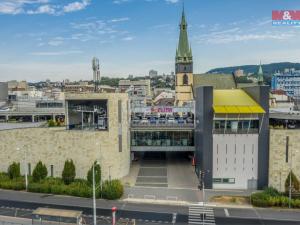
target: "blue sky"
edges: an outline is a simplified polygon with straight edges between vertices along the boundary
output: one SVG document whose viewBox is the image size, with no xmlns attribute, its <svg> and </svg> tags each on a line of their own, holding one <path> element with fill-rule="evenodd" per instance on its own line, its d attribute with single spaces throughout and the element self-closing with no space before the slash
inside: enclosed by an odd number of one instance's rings
<svg viewBox="0 0 300 225">
<path fill-rule="evenodd" d="M 52 80 L 67 80 L 92 79 L 91 62 L 92 56 L 97 56 L 100 60 L 102 76 L 109 76 L 146 75 L 150 69 L 155 69 L 162 73 L 169 73 L 174 70 L 174 62 L 176 46 L 178 41 L 179 23 L 182 7 L 182 1 L 178 0 L 0 0 L 0 81 L 15 79 L 33 81 L 44 80 L 48 78 Z M 271 10 L 287 9 L 300 10 L 300 0 L 185 0 L 185 7 L 188 24 L 189 36 L 193 51 L 194 59 L 194 73 L 201 73 L 216 67 L 246 64 L 258 64 L 261 59 L 263 63 L 286 61 L 300 62 L 300 47 L 299 43 L 300 27 L 273 27 L 271 23 Z"/>
</svg>

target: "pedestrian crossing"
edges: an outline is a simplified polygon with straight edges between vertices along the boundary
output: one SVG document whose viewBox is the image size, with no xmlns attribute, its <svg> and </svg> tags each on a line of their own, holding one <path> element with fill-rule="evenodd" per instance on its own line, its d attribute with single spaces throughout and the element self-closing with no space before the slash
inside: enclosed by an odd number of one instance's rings
<svg viewBox="0 0 300 225">
<path fill-rule="evenodd" d="M 210 225 L 215 225 L 215 220 L 213 208 L 203 205 L 203 203 L 199 204 L 194 204 L 189 206 L 189 217 L 188 224 L 193 224 Z"/>
</svg>

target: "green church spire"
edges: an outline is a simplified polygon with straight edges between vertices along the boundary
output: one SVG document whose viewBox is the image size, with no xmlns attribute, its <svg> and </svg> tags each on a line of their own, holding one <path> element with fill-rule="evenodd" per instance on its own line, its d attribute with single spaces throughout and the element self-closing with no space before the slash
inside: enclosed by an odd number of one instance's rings
<svg viewBox="0 0 300 225">
<path fill-rule="evenodd" d="M 191 63 L 192 61 L 192 52 L 191 48 L 189 44 L 188 37 L 187 28 L 188 26 L 186 20 L 184 6 L 183 7 L 182 16 L 180 26 L 180 33 L 178 47 L 176 53 L 176 63 Z"/>
<path fill-rule="evenodd" d="M 258 84 L 261 84 L 259 85 L 263 84 L 264 80 L 263 76 L 263 72 L 261 63 L 260 61 L 260 66 L 259 67 L 257 76 Z"/>
</svg>

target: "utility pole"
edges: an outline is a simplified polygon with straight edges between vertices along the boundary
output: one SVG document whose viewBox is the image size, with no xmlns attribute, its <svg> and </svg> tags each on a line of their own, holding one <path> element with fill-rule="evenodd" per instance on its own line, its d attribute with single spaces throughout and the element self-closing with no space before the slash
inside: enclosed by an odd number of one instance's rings
<svg viewBox="0 0 300 225">
<path fill-rule="evenodd" d="M 95 185 L 96 187 L 95 180 L 95 164 L 93 161 L 93 217 L 94 225 L 97 225 L 96 214 L 96 189 Z"/>
</svg>

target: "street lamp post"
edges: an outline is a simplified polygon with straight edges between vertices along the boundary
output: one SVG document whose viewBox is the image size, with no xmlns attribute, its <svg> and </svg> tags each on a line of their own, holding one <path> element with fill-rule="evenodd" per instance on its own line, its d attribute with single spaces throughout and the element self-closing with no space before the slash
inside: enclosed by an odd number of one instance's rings
<svg viewBox="0 0 300 225">
<path fill-rule="evenodd" d="M 96 182 L 95 178 L 96 180 L 95 176 L 96 178 L 95 166 L 100 164 L 96 161 L 93 164 L 92 170 L 93 186 L 93 217 L 94 225 L 97 225 L 96 214 L 96 191 L 97 187 L 96 186 Z"/>
<path fill-rule="evenodd" d="M 24 153 L 24 163 L 25 177 L 25 183 L 26 191 L 28 191 L 28 179 L 27 164 L 27 152 L 25 148 Z M 17 146 L 17 150 L 19 153 L 21 149 L 18 147 Z"/>
</svg>

